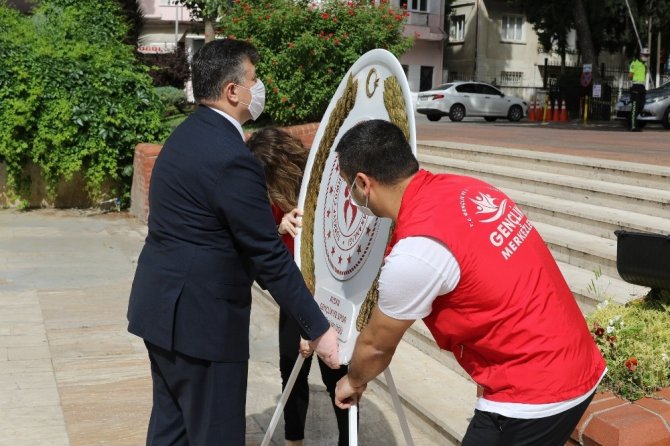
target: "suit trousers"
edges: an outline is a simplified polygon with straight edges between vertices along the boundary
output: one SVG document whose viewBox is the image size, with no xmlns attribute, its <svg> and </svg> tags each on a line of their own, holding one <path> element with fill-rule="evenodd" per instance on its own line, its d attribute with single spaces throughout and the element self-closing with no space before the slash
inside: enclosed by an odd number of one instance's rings
<svg viewBox="0 0 670 446">
<path fill-rule="evenodd" d="M 211 446 L 216 445 L 245 446 L 245 414 L 248 362 L 214 362 L 191 357 L 175 351 L 168 351 L 145 341 L 151 364 L 151 372 L 153 384 L 153 405 L 149 423 L 146 445 L 155 446 Z"/>
<path fill-rule="evenodd" d="M 312 356 L 305 360 L 284 408 L 285 440 L 304 440 L 304 435 L 309 399 L 309 391 L 308 378 L 312 361 Z M 280 369 L 283 391 L 298 357 L 300 334 L 298 326 L 293 320 L 282 311 L 280 311 L 279 325 Z M 339 408 L 334 404 L 335 388 L 337 381 L 347 374 L 347 366 L 342 366 L 338 369 L 331 369 L 318 358 L 322 380 L 330 396 L 332 406 L 336 417 L 339 435 L 338 446 L 348 446 L 348 411 Z"/>
<path fill-rule="evenodd" d="M 475 408 L 475 414 L 470 423 L 461 446 L 564 446 L 594 396 L 595 392 L 584 401 L 578 405 L 559 414 L 537 419 L 528 419 L 508 418 L 496 413 L 480 411 Z"/>
</svg>

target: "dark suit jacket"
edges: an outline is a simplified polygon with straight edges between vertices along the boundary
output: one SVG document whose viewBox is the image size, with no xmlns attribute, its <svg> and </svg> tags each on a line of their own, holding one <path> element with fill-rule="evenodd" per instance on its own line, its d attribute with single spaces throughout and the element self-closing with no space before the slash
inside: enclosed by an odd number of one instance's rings
<svg viewBox="0 0 670 446">
<path fill-rule="evenodd" d="M 129 301 L 128 316 L 130 332 L 161 348 L 212 361 L 246 361 L 249 356 L 248 340 L 252 282 L 257 279 L 264 284 L 283 310 L 297 321 L 306 339 L 314 339 L 327 331 L 328 323 L 305 286 L 300 272 L 276 231 L 262 168 L 246 147 L 239 132 L 227 119 L 208 107 L 201 106 L 169 136 L 157 159 L 150 180 L 148 235 L 139 259 Z"/>
</svg>

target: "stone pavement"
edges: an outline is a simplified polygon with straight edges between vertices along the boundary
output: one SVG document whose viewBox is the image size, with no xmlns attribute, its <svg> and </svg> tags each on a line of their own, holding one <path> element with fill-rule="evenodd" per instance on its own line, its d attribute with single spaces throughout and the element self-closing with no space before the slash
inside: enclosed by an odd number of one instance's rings
<svg viewBox="0 0 670 446">
<path fill-rule="evenodd" d="M 150 409 L 151 389 L 148 360 L 141 340 L 127 333 L 125 312 L 136 261 L 146 234 L 145 226 L 125 213 L 97 214 L 91 211 L 67 210 L 46 210 L 32 211 L 0 210 L 0 446 L 37 446 L 142 445 Z M 252 311 L 251 348 L 247 409 L 247 445 L 259 445 L 280 395 L 275 305 L 256 292 Z M 404 444 L 396 415 L 378 387 L 371 386 L 361 406 L 359 443 L 365 445 L 389 445 Z M 336 445 L 336 425 L 328 397 L 314 364 L 310 379 L 311 390 L 306 445 Z M 416 444 L 430 446 L 444 443 L 411 418 L 410 426 Z M 282 445 L 281 421 L 271 444 Z"/>
</svg>

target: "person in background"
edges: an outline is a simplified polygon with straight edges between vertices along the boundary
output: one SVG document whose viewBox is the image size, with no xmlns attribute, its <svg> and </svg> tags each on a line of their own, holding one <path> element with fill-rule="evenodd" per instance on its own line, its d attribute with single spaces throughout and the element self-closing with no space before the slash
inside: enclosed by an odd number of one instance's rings
<svg viewBox="0 0 670 446">
<path fill-rule="evenodd" d="M 245 411 L 249 349 L 249 331 L 252 282 L 261 280 L 283 310 L 295 320 L 303 337 L 312 341 L 317 353 L 331 366 L 339 367 L 336 334 L 316 304 L 291 256 L 278 238 L 268 198 L 263 169 L 244 144 L 242 124 L 259 116 L 264 108 L 265 88 L 256 75 L 257 50 L 246 41 L 225 39 L 207 43 L 194 55 L 192 63 L 193 94 L 199 106 L 168 138 L 156 160 L 150 181 L 148 234 L 137 264 L 128 305 L 128 331 L 144 339 L 150 362 L 153 387 L 153 402 L 146 445 L 241 446 L 245 444 Z"/>
<path fill-rule="evenodd" d="M 298 139 L 277 128 L 266 128 L 257 131 L 251 135 L 247 142 L 250 151 L 260 162 L 264 169 L 270 201 L 278 232 L 292 255 L 294 251 L 294 238 L 300 229 L 302 212 L 296 208 L 303 174 L 309 152 Z M 309 399 L 308 375 L 310 371 L 312 351 L 308 343 L 301 338 L 299 325 L 282 309 L 279 316 L 279 331 L 280 369 L 283 391 L 296 362 L 298 351 L 305 358 L 304 362 L 284 408 L 285 438 L 287 446 L 300 446 L 304 437 L 305 426 Z M 339 437 L 338 446 L 348 446 L 348 412 L 334 405 L 335 384 L 347 373 L 346 365 L 336 369 L 330 369 L 319 357 L 318 361 L 323 382 L 329 392 L 337 420 Z"/>
<path fill-rule="evenodd" d="M 392 219 L 395 225 L 379 279 L 379 297 L 368 324 L 357 339 L 347 375 L 336 386 L 336 404 L 346 409 L 359 400 L 368 382 L 387 368 L 404 333 L 416 319 L 423 319 L 439 347 L 452 352 L 461 366 L 483 390 L 462 443 L 466 446 L 538 446 L 563 446 L 589 404 L 606 370 L 606 366 L 572 294 L 555 261 L 536 229 L 510 197 L 487 183 L 471 177 L 449 174 L 433 174 L 421 169 L 402 131 L 389 121 L 371 120 L 357 124 L 345 133 L 335 149 L 339 158 L 340 174 L 349 187 L 352 203 L 378 216 Z"/>
<path fill-rule="evenodd" d="M 647 47 L 640 50 L 640 56 L 631 62 L 629 68 L 629 77 L 632 81 L 632 85 L 630 90 L 631 106 L 631 112 L 629 130 L 638 132 L 643 130 L 637 121 L 637 117 L 642 111 L 644 107 L 646 96 L 646 85 L 647 63 L 649 59 L 649 51 Z"/>
</svg>

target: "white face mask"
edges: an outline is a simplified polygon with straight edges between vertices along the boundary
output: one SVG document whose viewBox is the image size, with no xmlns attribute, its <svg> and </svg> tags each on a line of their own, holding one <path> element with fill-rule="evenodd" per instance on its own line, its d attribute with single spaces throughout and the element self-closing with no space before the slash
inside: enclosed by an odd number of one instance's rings
<svg viewBox="0 0 670 446">
<path fill-rule="evenodd" d="M 368 202 L 369 198 L 367 195 L 365 205 L 360 205 L 362 204 L 357 203 L 353 196 L 353 191 L 356 186 L 355 178 L 352 183 L 352 187 L 351 188 L 349 197 L 352 204 L 354 204 L 364 215 L 372 217 L 377 217 L 371 210 L 368 206 Z"/>
<path fill-rule="evenodd" d="M 265 101 L 265 87 L 263 83 L 259 78 L 256 82 L 250 89 L 241 85 L 237 84 L 236 85 L 249 90 L 251 94 L 251 100 L 248 104 L 241 101 L 239 102 L 247 106 L 253 120 L 255 120 L 260 116 L 264 109 Z"/>
</svg>

